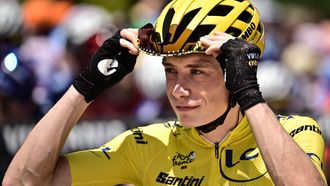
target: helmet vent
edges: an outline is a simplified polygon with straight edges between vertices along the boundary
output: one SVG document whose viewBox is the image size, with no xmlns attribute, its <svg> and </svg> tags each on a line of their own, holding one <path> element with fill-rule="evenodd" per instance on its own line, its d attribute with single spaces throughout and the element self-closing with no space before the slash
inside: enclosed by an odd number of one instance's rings
<svg viewBox="0 0 330 186">
<path fill-rule="evenodd" d="M 242 31 L 239 29 L 232 27 L 230 27 L 224 32 L 231 35 L 235 37 L 238 37 L 241 33 Z"/>
<path fill-rule="evenodd" d="M 163 27 L 163 37 L 165 41 L 168 40 L 169 36 L 169 27 L 170 29 L 171 22 L 175 13 L 175 12 L 174 8 L 170 8 L 172 9 L 168 9 L 170 10 L 168 11 L 164 20 Z"/>
<path fill-rule="evenodd" d="M 251 3 L 248 7 L 252 9 L 253 11 L 254 9 L 254 8 L 252 4 Z"/>
<path fill-rule="evenodd" d="M 252 16 L 249 12 L 245 11 L 243 11 L 238 17 L 237 19 L 242 21 L 246 23 L 249 23 L 251 21 L 252 17 Z"/>
<path fill-rule="evenodd" d="M 235 1 L 242 2 L 246 0 L 244 0 L 237 0 Z"/>
<path fill-rule="evenodd" d="M 200 37 L 210 34 L 210 32 L 214 29 L 216 25 L 199 25 L 191 34 L 187 40 L 186 43 L 193 43 L 199 41 Z"/>
<path fill-rule="evenodd" d="M 191 21 L 196 15 L 199 12 L 200 8 L 193 10 L 186 14 L 185 15 L 182 19 L 175 32 L 173 40 L 176 41 L 180 36 L 186 28 Z"/>
<path fill-rule="evenodd" d="M 262 32 L 262 26 L 259 22 L 259 24 L 257 28 L 257 32 L 258 30 L 261 34 Z"/>
<path fill-rule="evenodd" d="M 208 14 L 208 16 L 225 16 L 229 14 L 233 8 L 232 6 L 222 5 L 216 5 Z"/>
</svg>

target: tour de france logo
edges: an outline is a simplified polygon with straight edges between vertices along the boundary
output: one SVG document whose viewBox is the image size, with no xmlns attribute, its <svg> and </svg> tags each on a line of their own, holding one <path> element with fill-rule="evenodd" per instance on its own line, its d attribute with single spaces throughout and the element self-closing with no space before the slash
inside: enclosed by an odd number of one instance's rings
<svg viewBox="0 0 330 186">
<path fill-rule="evenodd" d="M 173 156 L 172 160 L 173 164 L 173 166 L 179 166 L 183 169 L 188 167 L 187 166 L 188 164 L 193 162 L 196 158 L 196 153 L 193 151 L 191 151 L 191 152 L 187 154 L 183 154 L 176 152 L 177 153 Z"/>
</svg>

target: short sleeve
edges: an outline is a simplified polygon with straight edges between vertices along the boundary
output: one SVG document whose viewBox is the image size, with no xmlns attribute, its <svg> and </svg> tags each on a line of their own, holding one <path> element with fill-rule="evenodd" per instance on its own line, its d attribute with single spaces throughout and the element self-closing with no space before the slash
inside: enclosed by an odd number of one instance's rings
<svg viewBox="0 0 330 186">
<path fill-rule="evenodd" d="M 285 117 L 283 127 L 288 131 L 290 135 L 296 142 L 306 153 L 309 156 L 324 179 L 326 180 L 325 176 L 323 172 L 323 163 L 325 143 L 321 129 L 317 122 L 313 119 L 309 117 L 295 116 L 290 116 L 286 118 Z"/>
<path fill-rule="evenodd" d="M 70 168 L 71 175 L 72 185 L 76 186 L 81 185 L 91 185 L 95 186 L 102 185 L 113 185 L 125 183 L 130 183 L 137 184 L 137 174 L 128 157 L 130 152 L 129 146 L 130 142 L 130 132 L 128 131 L 123 133 L 104 145 L 96 149 L 87 150 L 71 153 L 65 155 L 68 160 Z"/>
</svg>

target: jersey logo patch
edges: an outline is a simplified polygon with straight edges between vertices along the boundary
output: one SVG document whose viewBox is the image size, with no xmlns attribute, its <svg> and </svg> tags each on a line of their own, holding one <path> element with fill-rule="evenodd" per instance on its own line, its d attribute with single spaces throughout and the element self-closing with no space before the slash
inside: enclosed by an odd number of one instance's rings
<svg viewBox="0 0 330 186">
<path fill-rule="evenodd" d="M 161 171 L 156 179 L 156 182 L 168 185 L 185 186 L 199 186 L 201 185 L 203 181 L 205 176 L 203 176 L 199 178 L 192 176 L 188 176 L 182 177 L 170 176 L 168 173 L 162 172 Z"/>
<path fill-rule="evenodd" d="M 260 178 L 266 174 L 267 170 L 257 148 L 250 148 L 246 150 L 236 150 L 230 149 L 226 149 L 221 152 L 220 167 L 220 172 L 223 177 L 228 180 L 234 182 L 247 182 L 255 180 Z"/>
<path fill-rule="evenodd" d="M 305 126 L 301 126 L 293 130 L 288 134 L 292 135 L 290 136 L 293 137 L 299 133 L 303 131 L 310 131 L 320 134 L 322 137 L 322 132 L 320 128 L 314 125 L 303 125 Z"/>
<path fill-rule="evenodd" d="M 239 163 L 241 161 L 238 161 L 234 163 L 233 162 L 233 151 L 232 149 L 228 149 L 224 152 L 226 152 L 226 166 L 228 167 L 232 167 Z M 247 150 L 240 156 L 240 160 L 250 160 L 258 157 L 259 153 L 254 154 L 250 155 L 249 156 L 249 152 L 251 152 L 255 150 L 255 148 L 251 148 Z"/>
<path fill-rule="evenodd" d="M 118 66 L 119 65 L 117 60 L 115 59 L 103 59 L 105 60 L 101 60 L 97 65 L 98 69 L 103 75 L 108 76 L 114 73 L 115 71 L 116 73 L 116 69 Z"/>
<path fill-rule="evenodd" d="M 189 152 L 191 153 L 184 155 L 185 154 L 181 154 L 177 152 L 176 153 L 173 157 L 172 159 L 173 165 L 174 166 L 181 166 L 181 170 L 182 169 L 188 168 L 187 167 L 188 164 L 193 162 L 194 161 L 196 157 L 196 153 L 193 151 Z"/>
<path fill-rule="evenodd" d="M 135 140 L 137 144 L 146 144 L 148 143 L 145 139 L 144 141 L 143 132 L 138 128 L 134 128 L 130 130 L 132 131 L 132 132 Z"/>
<path fill-rule="evenodd" d="M 102 148 L 102 152 L 104 153 L 107 158 L 107 159 L 111 159 L 108 153 L 108 151 L 112 150 L 108 147 L 104 147 L 106 148 Z"/>
<path fill-rule="evenodd" d="M 321 159 L 317 154 L 313 153 L 307 153 L 307 154 L 312 160 L 313 161 L 317 163 L 322 170 L 323 168 L 323 164 Z"/>
</svg>

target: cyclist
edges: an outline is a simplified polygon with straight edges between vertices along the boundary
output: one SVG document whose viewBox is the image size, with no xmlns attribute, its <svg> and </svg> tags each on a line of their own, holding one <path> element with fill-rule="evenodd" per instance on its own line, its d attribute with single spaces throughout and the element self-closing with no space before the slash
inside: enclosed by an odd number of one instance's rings
<svg viewBox="0 0 330 186">
<path fill-rule="evenodd" d="M 105 42 L 92 58 L 91 62 L 79 75 L 65 94 L 51 110 L 45 115 L 28 136 L 25 142 L 17 153 L 7 171 L 3 185 L 113 185 L 121 183 L 131 183 L 135 185 L 309 185 L 326 185 L 322 167 L 324 144 L 321 130 L 315 121 L 309 117 L 293 116 L 275 116 L 262 97 L 256 77 L 257 65 L 264 48 L 264 29 L 256 9 L 248 0 L 212 0 L 207 2 L 200 0 L 174 0 L 165 7 L 154 25 L 148 24 L 140 29 L 123 29 Z M 179 120 L 138 127 L 125 132 L 99 148 L 58 156 L 69 133 L 84 111 L 103 89 L 113 86 L 133 70 L 136 58 L 140 51 L 153 55 L 164 56 L 163 63 L 165 69 L 167 96 Z"/>
</svg>

